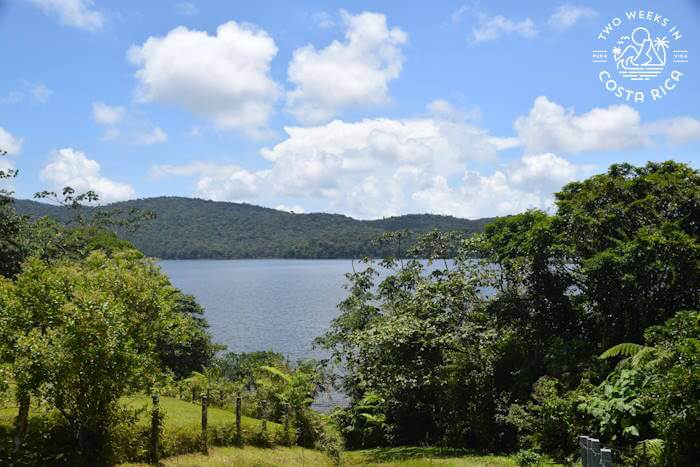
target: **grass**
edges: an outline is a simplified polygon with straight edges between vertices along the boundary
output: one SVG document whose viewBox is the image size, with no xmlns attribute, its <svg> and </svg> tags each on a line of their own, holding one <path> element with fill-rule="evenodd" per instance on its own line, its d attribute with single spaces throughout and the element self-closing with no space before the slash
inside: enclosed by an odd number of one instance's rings
<svg viewBox="0 0 700 467">
<path fill-rule="evenodd" d="M 195 404 L 171 397 L 161 397 L 160 402 L 161 411 L 165 414 L 164 429 L 170 431 L 175 431 L 186 428 L 199 427 L 201 422 L 201 405 Z M 144 396 L 131 396 L 122 399 L 122 403 L 126 406 L 134 409 L 145 408 L 140 419 L 140 423 L 150 423 L 150 413 L 152 406 L 151 398 Z M 235 424 L 235 412 L 209 406 L 208 411 L 208 424 L 212 426 L 229 424 Z M 17 415 L 17 407 L 0 408 L 0 425 L 12 426 Z M 243 416 L 240 422 L 244 431 L 258 431 L 261 426 L 261 420 Z M 267 425 L 270 432 L 279 432 L 282 428 L 280 424 L 268 421 Z"/>
<path fill-rule="evenodd" d="M 476 455 L 463 450 L 426 447 L 401 447 L 399 448 L 385 448 L 345 452 L 342 456 L 342 466 L 401 467 L 447 466 L 454 467 L 512 467 L 518 465 L 512 457 L 484 455 Z M 333 466 L 331 460 L 322 453 L 310 449 L 277 447 L 270 449 L 252 447 L 234 448 L 211 448 L 209 456 L 198 454 L 192 454 L 163 459 L 163 466 L 193 467 L 254 466 Z M 145 467 L 147 464 L 125 464 L 121 467 Z"/>
<path fill-rule="evenodd" d="M 161 412 L 164 416 L 160 445 L 160 450 L 163 457 L 176 457 L 198 452 L 202 445 L 201 418 L 201 405 L 169 397 L 161 397 L 160 404 Z M 114 456 L 125 461 L 141 461 L 149 457 L 149 436 L 152 402 L 150 397 L 140 396 L 123 397 L 120 403 L 129 408 L 139 409 L 137 422 L 132 425 L 123 425 L 115 432 L 117 447 Z M 33 451 L 50 457 L 64 452 L 67 432 L 65 428 L 51 429 L 65 422 L 53 411 L 47 416 L 43 407 L 31 407 L 27 442 Z M 237 441 L 234 411 L 209 406 L 207 436 L 209 445 L 222 447 L 235 445 Z M 268 421 L 266 434 L 261 433 L 262 420 L 242 416 L 241 425 L 241 440 L 244 445 L 267 446 L 284 443 L 283 428 L 280 424 Z M 13 432 L 13 425 L 17 412 L 17 407 L 0 409 L 0 459 L 2 455 L 2 449 Z"/>
<path fill-rule="evenodd" d="M 396 447 L 343 452 L 342 457 L 342 466 L 402 467 L 447 466 L 454 467 L 512 467 L 518 465 L 513 457 L 494 455 L 483 455 L 465 450 L 430 447 Z M 242 448 L 232 447 L 211 447 L 209 457 L 198 454 L 182 454 L 162 459 L 164 466 L 203 467 L 236 466 L 329 466 L 333 465 L 330 459 L 321 452 L 297 447 L 285 447 L 263 448 L 246 446 Z M 172 454 L 178 454 L 178 448 L 184 448 L 185 439 L 176 437 L 177 433 L 198 433 L 202 406 L 173 398 L 162 397 L 160 403 L 162 410 L 166 415 L 164 422 L 164 433 L 171 433 L 173 437 L 168 443 Z M 208 411 L 209 427 L 230 426 L 236 422 L 233 411 L 210 407 Z M 144 408 L 139 424 L 145 426 L 149 423 L 151 404 L 151 397 L 131 396 L 121 401 L 130 408 Z M 0 408 L 0 424 L 12 425 L 17 412 L 17 408 Z M 242 428 L 249 433 L 254 433 L 260 430 L 261 421 L 253 418 L 242 417 Z M 268 430 L 272 433 L 281 431 L 282 427 L 278 423 L 268 422 Z M 122 464 L 126 466 L 144 466 L 148 464 Z"/>
<path fill-rule="evenodd" d="M 296 447 L 259 448 L 246 446 L 242 448 L 227 447 L 210 449 L 209 456 L 198 454 L 190 454 L 163 459 L 162 464 L 166 466 L 191 467 L 216 467 L 233 466 L 250 467 L 287 466 L 317 466 L 321 467 L 333 465 L 327 457 L 318 451 Z M 122 467 L 145 467 L 149 464 L 123 464 Z"/>
<path fill-rule="evenodd" d="M 164 429 L 168 431 L 173 431 L 185 428 L 199 427 L 201 422 L 201 405 L 169 397 L 161 397 L 160 402 L 161 411 L 165 414 Z M 208 411 L 208 426 L 235 424 L 235 413 L 231 410 L 226 410 L 209 406 Z M 151 397 L 141 396 L 131 396 L 121 400 L 129 408 L 146 408 L 141 417 L 141 421 L 149 424 L 152 405 Z M 242 416 L 241 423 L 243 430 L 252 431 L 260 430 L 261 420 Z M 280 424 L 268 421 L 267 425 L 270 432 L 276 432 L 282 429 Z"/>
<path fill-rule="evenodd" d="M 493 455 L 476 455 L 472 452 L 464 450 L 430 447 L 399 447 L 395 448 L 381 448 L 357 451 L 351 451 L 343 453 L 343 465 L 357 465 L 381 467 L 397 466 L 406 467 L 440 466 L 461 467 L 491 466 L 496 467 L 509 467 L 518 465 L 513 457 Z"/>
</svg>

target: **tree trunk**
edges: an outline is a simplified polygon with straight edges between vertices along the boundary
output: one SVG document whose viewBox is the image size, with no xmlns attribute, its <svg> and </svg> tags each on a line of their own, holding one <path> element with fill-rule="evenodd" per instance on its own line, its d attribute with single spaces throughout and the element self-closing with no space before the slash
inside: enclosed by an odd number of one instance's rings
<svg viewBox="0 0 700 467">
<path fill-rule="evenodd" d="M 15 424 L 15 431 L 12 455 L 13 462 L 16 462 L 17 459 L 21 450 L 22 445 L 27 430 L 29 409 L 30 405 L 30 398 L 29 394 L 23 393 L 18 395 L 19 409 Z"/>
</svg>

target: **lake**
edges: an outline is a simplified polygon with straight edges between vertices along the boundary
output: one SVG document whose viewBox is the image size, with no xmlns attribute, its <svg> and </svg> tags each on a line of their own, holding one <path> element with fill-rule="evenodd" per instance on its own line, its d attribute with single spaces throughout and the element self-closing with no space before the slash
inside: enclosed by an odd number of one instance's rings
<svg viewBox="0 0 700 467">
<path fill-rule="evenodd" d="M 312 341 L 327 329 L 329 324 L 339 313 L 336 306 L 347 295 L 342 285 L 346 282 L 344 274 L 352 270 L 351 260 L 161 260 L 159 264 L 175 286 L 188 294 L 192 294 L 205 309 L 205 314 L 216 342 L 227 345 L 230 352 L 248 352 L 260 350 L 273 350 L 284 355 L 293 361 L 311 357 L 320 357 L 324 355 L 321 351 L 312 349 Z"/>
<path fill-rule="evenodd" d="M 215 342 L 227 345 L 229 351 L 244 352 L 271 350 L 282 354 L 293 362 L 303 359 L 327 357 L 327 353 L 312 347 L 313 340 L 327 330 L 330 323 L 340 313 L 336 305 L 347 296 L 345 274 L 352 271 L 352 260 L 293 260 L 272 259 L 268 260 L 162 260 L 158 263 L 174 285 L 185 293 L 194 295 L 203 307 Z M 332 391 L 320 395 L 314 404 L 315 409 L 326 411 L 337 405 L 345 405 L 346 399 L 342 394 Z M 355 262 L 357 270 L 365 267 Z"/>
</svg>

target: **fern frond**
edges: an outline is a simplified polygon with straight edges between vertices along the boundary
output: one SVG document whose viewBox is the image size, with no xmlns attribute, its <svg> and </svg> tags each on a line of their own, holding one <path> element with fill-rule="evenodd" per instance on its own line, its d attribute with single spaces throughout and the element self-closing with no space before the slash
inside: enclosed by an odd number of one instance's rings
<svg viewBox="0 0 700 467">
<path fill-rule="evenodd" d="M 363 418 L 364 418 L 367 423 L 372 424 L 381 425 L 385 423 L 385 416 L 383 415 L 373 415 L 365 413 L 360 413 L 359 415 Z"/>
<path fill-rule="evenodd" d="M 645 349 L 649 349 L 651 348 L 640 344 L 630 343 L 622 343 L 612 347 L 601 354 L 599 358 L 606 359 L 621 356 L 629 357 L 633 357 L 641 351 Z"/>
<path fill-rule="evenodd" d="M 638 442 L 635 447 L 635 451 L 640 455 L 644 456 L 645 454 L 648 459 L 653 461 L 656 463 L 660 463 L 663 458 L 664 445 L 664 441 L 661 439 L 656 438 L 652 439 L 649 439 Z"/>
</svg>

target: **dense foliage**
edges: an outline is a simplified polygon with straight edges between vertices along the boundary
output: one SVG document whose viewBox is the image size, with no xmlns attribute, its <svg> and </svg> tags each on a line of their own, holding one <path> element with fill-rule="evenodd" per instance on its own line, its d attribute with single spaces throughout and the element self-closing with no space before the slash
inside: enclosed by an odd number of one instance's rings
<svg viewBox="0 0 700 467">
<path fill-rule="evenodd" d="M 167 334 L 170 341 L 184 340 L 184 330 L 189 324 L 185 316 L 176 312 L 172 298 L 172 289 L 164 276 L 148 261 L 138 260 L 128 252 L 109 258 L 97 251 L 81 262 L 61 260 L 49 265 L 38 259 L 29 260 L 13 282 L 5 280 L 0 286 L 0 316 L 3 346 L 2 360 L 12 363 L 11 375 L 19 396 L 32 396 L 44 401 L 63 415 L 78 443 L 75 450 L 84 461 L 106 464 L 108 453 L 103 451 L 109 444 L 110 425 L 116 419 L 118 399 L 137 390 L 154 387 L 161 372 L 156 344 L 159 336 Z"/>
<path fill-rule="evenodd" d="M 615 449 L 616 459 L 633 462 L 636 446 L 648 453 L 665 440 L 662 462 L 681 466 L 695 454 L 698 403 L 697 378 L 691 373 L 698 357 L 697 335 L 680 329 L 688 327 L 697 314 L 681 314 L 682 310 L 700 310 L 700 174 L 683 163 L 665 162 L 636 167 L 626 164 L 612 166 L 607 173 L 565 186 L 556 196 L 557 211 L 553 216 L 536 210 L 492 222 L 481 235 L 463 240 L 433 232 L 422 241 L 416 257 L 430 257 L 432 264 L 395 259 L 412 255 L 400 253 L 348 275 L 350 292 L 331 328 L 319 341 L 345 369 L 340 378 L 351 400 L 350 407 L 334 414 L 349 447 L 430 443 L 486 449 L 523 449 L 523 460 L 542 452 L 561 460 L 573 460 L 577 453 L 576 437 L 582 434 L 596 436 Z M 597 357 L 618 343 L 642 344 L 647 330 L 650 345 L 672 348 L 666 359 L 642 370 L 615 369 L 608 360 Z M 451 249 L 458 250 L 452 261 L 445 261 Z M 663 332 L 653 330 L 668 320 Z M 638 424 L 630 419 L 634 413 L 641 418 Z M 663 387 L 675 392 L 661 395 Z M 389 238 L 396 246 L 400 237 Z"/>
<path fill-rule="evenodd" d="M 156 213 L 156 219 L 142 224 L 138 230 L 118 228 L 120 234 L 148 256 L 167 259 L 232 258 L 355 258 L 370 255 L 380 256 L 388 253 L 387 248 L 372 242 L 384 231 L 410 229 L 416 232 L 426 232 L 432 229 L 453 230 L 468 233 L 479 232 L 490 219 L 469 220 L 437 215 L 410 215 L 370 221 L 362 221 L 339 215 L 315 213 L 311 214 L 297 214 L 245 204 L 209 201 L 176 197 L 160 197 L 116 203 L 97 210 L 117 210 L 122 213 L 129 213 L 132 209 Z M 15 200 L 16 211 L 33 217 L 50 216 L 64 223 L 74 219 L 70 208 L 23 200 Z M 94 215 L 88 209 L 84 216 Z"/>
<path fill-rule="evenodd" d="M 77 194 L 67 186 L 58 201 L 70 211 L 72 221 L 69 226 L 44 217 L 33 222 L 16 213 L 9 192 L 0 192 L 0 402 L 12 398 L 19 408 L 12 436 L 0 425 L 0 462 L 16 465 L 105 465 L 113 463 L 117 451 L 124 451 L 138 434 L 125 438 L 120 435 L 133 431 L 138 413 L 120 404 L 120 399 L 135 392 L 161 387 L 174 377 L 188 375 L 209 365 L 218 347 L 213 345 L 201 309 L 194 299 L 179 292 L 153 262 L 107 227 L 128 228 L 150 216 L 131 210 L 125 214 L 112 211 L 85 216 L 83 203 L 98 201 L 94 193 Z M 0 179 L 14 177 L 17 172 L 0 172 Z M 55 194 L 43 191 L 41 197 Z M 50 439 L 54 448 L 47 448 Z"/>
</svg>

